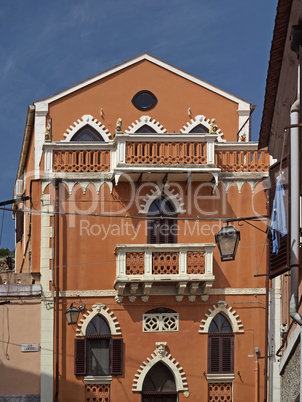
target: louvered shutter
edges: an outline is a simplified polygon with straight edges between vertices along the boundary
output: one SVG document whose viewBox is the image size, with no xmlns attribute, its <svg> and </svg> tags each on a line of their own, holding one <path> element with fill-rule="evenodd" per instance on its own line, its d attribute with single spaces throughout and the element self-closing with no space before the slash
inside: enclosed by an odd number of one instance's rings
<svg viewBox="0 0 302 402">
<path fill-rule="evenodd" d="M 223 334 L 215 336 L 209 334 L 208 343 L 208 373 L 234 373 L 234 336 L 229 334 Z"/>
<path fill-rule="evenodd" d="M 122 375 L 123 373 L 123 339 L 121 338 L 111 338 L 111 374 L 114 375 Z"/>
<path fill-rule="evenodd" d="M 20 242 L 22 239 L 24 231 L 24 212 L 21 210 L 17 210 L 16 215 L 16 243 Z"/>
<path fill-rule="evenodd" d="M 208 339 L 208 373 L 218 373 L 220 370 L 220 354 L 221 356 L 220 349 L 220 337 L 218 336 L 209 336 Z"/>
<path fill-rule="evenodd" d="M 152 219 L 153 220 L 148 220 L 147 225 L 148 230 L 147 231 L 147 240 L 148 244 L 158 244 L 159 240 L 158 236 L 159 232 L 159 221 L 155 219 L 154 220 Z"/>
<path fill-rule="evenodd" d="M 80 376 L 86 375 L 86 339 L 75 339 L 75 365 L 74 372 L 75 370 L 75 375 Z"/>
<path fill-rule="evenodd" d="M 234 345 L 234 338 L 232 334 L 232 336 L 228 335 L 229 336 L 223 336 L 220 338 L 221 346 L 221 372 L 224 373 L 233 373 L 234 371 L 234 366 L 233 361 L 234 361 L 233 357 Z"/>
</svg>

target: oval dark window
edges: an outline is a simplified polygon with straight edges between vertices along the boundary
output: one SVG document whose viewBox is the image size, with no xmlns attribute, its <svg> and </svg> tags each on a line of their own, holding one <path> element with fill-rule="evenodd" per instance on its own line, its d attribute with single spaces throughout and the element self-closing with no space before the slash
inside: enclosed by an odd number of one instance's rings
<svg viewBox="0 0 302 402">
<path fill-rule="evenodd" d="M 140 110 L 148 110 L 152 108 L 156 105 L 157 101 L 157 99 L 155 95 L 151 92 L 147 90 L 142 90 L 135 94 L 133 98 L 132 97 L 132 102 L 135 107 Z"/>
</svg>

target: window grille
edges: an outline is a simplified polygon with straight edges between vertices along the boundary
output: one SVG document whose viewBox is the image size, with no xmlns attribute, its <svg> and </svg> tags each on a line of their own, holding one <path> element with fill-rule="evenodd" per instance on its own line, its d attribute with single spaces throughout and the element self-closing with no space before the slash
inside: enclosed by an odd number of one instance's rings
<svg viewBox="0 0 302 402">
<path fill-rule="evenodd" d="M 170 332 L 179 330 L 179 317 L 178 313 L 166 313 L 158 314 L 160 313 L 154 314 L 155 313 L 148 314 L 148 313 L 143 315 L 143 332 L 162 332 L 166 331 Z"/>
</svg>

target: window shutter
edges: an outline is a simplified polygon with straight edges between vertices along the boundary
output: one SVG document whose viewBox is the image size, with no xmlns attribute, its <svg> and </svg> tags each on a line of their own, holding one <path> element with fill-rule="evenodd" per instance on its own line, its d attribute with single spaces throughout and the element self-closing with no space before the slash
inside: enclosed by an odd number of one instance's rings
<svg viewBox="0 0 302 402">
<path fill-rule="evenodd" d="M 221 370 L 224 373 L 233 373 L 234 371 L 233 357 L 234 345 L 234 337 L 232 336 L 225 336 L 221 338 L 222 361 L 222 365 Z"/>
<path fill-rule="evenodd" d="M 220 370 L 220 344 L 220 340 L 219 336 L 209 336 L 208 339 L 208 372 L 211 373 L 218 373 Z"/>
<path fill-rule="evenodd" d="M 122 375 L 123 373 L 123 339 L 121 338 L 111 338 L 111 374 L 114 375 Z"/>
<path fill-rule="evenodd" d="M 17 210 L 16 215 L 16 243 L 20 242 L 22 239 L 24 231 L 24 212 L 21 210 Z"/>
<path fill-rule="evenodd" d="M 75 339 L 75 375 L 80 376 L 86 375 L 86 339 Z"/>
</svg>

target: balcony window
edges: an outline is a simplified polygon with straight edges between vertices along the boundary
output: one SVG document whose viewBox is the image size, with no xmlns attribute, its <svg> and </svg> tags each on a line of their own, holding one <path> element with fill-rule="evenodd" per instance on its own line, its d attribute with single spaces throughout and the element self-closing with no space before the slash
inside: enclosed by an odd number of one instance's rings
<svg viewBox="0 0 302 402">
<path fill-rule="evenodd" d="M 154 218 L 149 220 L 148 221 L 147 240 L 149 244 L 156 244 L 177 243 L 177 219 L 176 221 L 177 215 L 175 209 L 171 202 L 167 198 L 161 197 L 154 201 L 150 206 L 148 214 L 148 217 Z"/>
<path fill-rule="evenodd" d="M 137 128 L 136 133 L 156 133 L 156 132 L 153 128 L 146 124 L 144 125 L 138 129 Z"/>
<path fill-rule="evenodd" d="M 88 125 L 86 125 L 77 132 L 71 139 L 71 141 L 96 141 L 104 141 L 103 137 L 95 130 L 91 127 Z"/>
<path fill-rule="evenodd" d="M 190 132 L 191 133 L 196 133 L 194 134 L 203 133 L 209 133 L 209 129 L 203 125 L 201 124 L 199 124 L 195 126 Z"/>
</svg>

